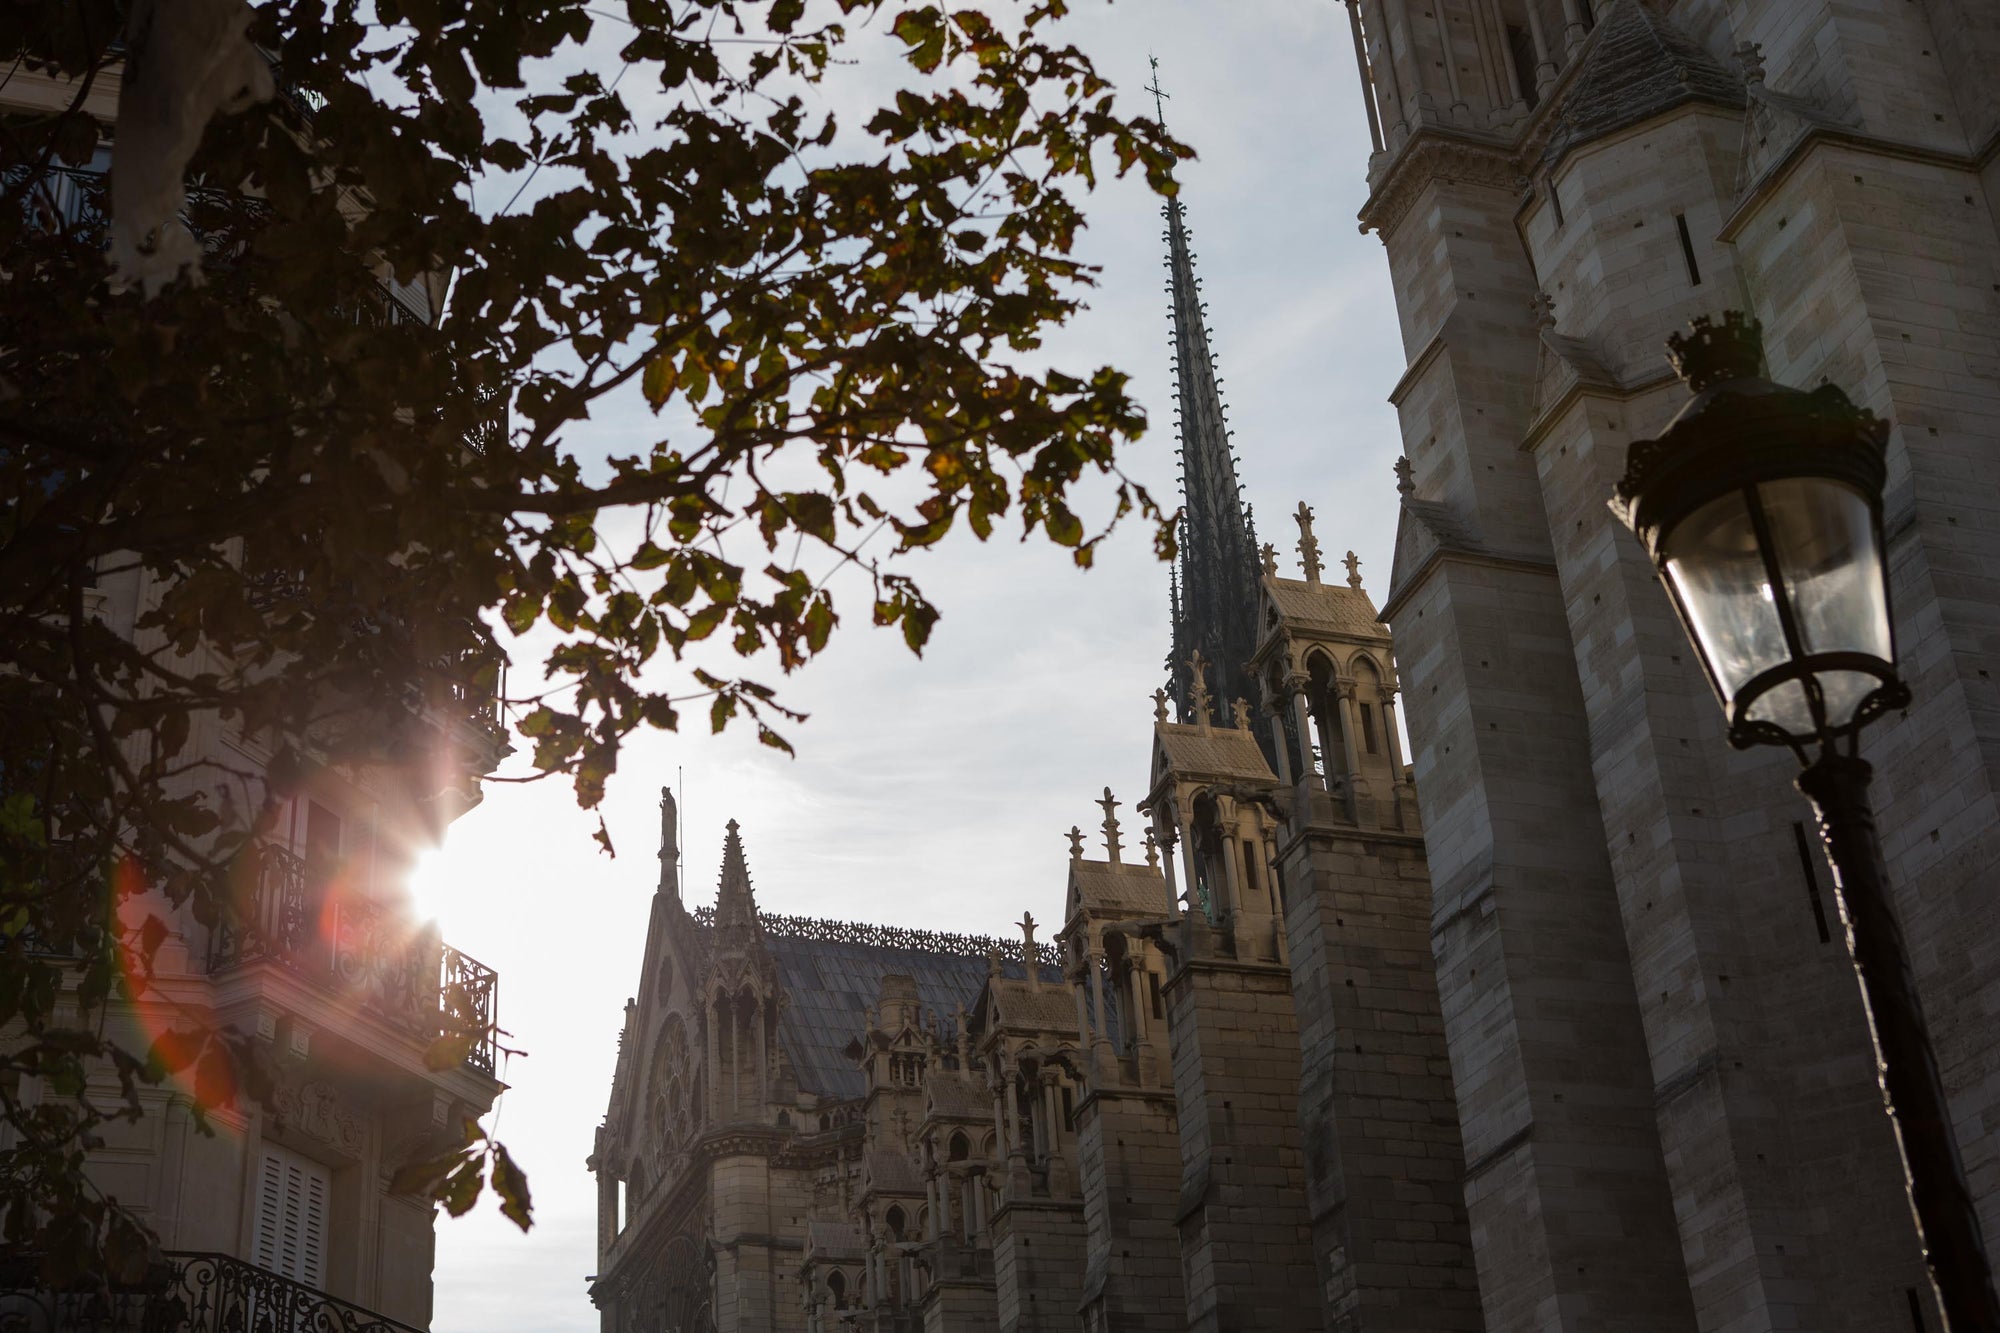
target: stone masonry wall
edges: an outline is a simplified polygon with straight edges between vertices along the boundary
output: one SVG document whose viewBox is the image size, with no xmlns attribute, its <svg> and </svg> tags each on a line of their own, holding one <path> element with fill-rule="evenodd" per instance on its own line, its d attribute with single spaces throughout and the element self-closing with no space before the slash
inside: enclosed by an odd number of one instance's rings
<svg viewBox="0 0 2000 1333">
<path fill-rule="evenodd" d="M 1383 836 L 1365 838 L 1314 830 L 1283 847 L 1292 984 L 1302 1058 L 1298 1106 L 1321 1297 L 1332 1333 L 1481 1333 L 1483 1326 L 1464 1202 L 1464 1158 L 1429 936 L 1430 883 L 1420 839 Z"/>
<path fill-rule="evenodd" d="M 1296 1112 L 1300 1059 L 1287 972 L 1282 966 L 1242 964 L 1213 957 L 1214 936 L 1193 920 L 1187 923 L 1196 956 L 1184 957 L 1165 989 L 1178 1105 L 1182 1172 L 1179 1221 L 1188 1328 L 1194 1333 L 1256 1329 L 1283 1330 L 1319 1327 L 1320 1311 L 1303 1190 L 1303 1165 Z"/>
<path fill-rule="evenodd" d="M 1003 1204 L 993 1219 L 994 1283 L 1000 1333 L 1072 1333 L 1077 1328 L 1084 1264 L 1084 1225 L 1080 1205 L 1069 1201 L 1013 1200 Z"/>
<path fill-rule="evenodd" d="M 1114 1087 L 1091 1092 L 1078 1107 L 1078 1148 L 1087 1258 L 1082 1300 L 1103 1312 L 1097 1327 L 1127 1333 L 1178 1333 L 1186 1327 L 1186 1307 L 1176 1222 L 1180 1183 L 1179 1130 L 1171 1093 Z"/>
<path fill-rule="evenodd" d="M 1744 300 L 1733 252 L 1713 235 L 1730 207 L 1742 130 L 1733 115 L 1689 107 L 1573 152 L 1558 173 L 1566 218 L 1538 206 L 1523 229 L 1565 338 L 1580 339 L 1627 384 L 1654 386 L 1576 399 L 1529 440 L 1540 476 L 1590 732 L 1594 781 L 1644 1024 L 1659 1128 L 1697 1316 L 1704 1328 L 1748 1332 L 1790 1325 L 1863 1331 L 1907 1320 L 1907 1292 L 1925 1285 L 1893 1168 L 1894 1145 L 1870 1073 L 1863 1011 L 1844 949 L 1824 924 L 1831 910 L 1828 867 L 1810 846 L 1802 864 L 1797 824 L 1811 815 L 1791 785 L 1790 756 L 1733 753 L 1722 738 L 1722 715 L 1645 554 L 1605 506 L 1630 440 L 1657 433 L 1688 396 L 1678 380 L 1660 383 L 1666 334 Z M 1696 259 L 1688 263 L 1676 234 L 1683 218 Z"/>
</svg>

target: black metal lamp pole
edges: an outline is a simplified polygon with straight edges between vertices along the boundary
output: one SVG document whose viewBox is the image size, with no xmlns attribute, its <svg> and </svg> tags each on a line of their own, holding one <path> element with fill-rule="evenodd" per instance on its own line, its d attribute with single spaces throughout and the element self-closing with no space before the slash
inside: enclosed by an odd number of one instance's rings
<svg viewBox="0 0 2000 1333">
<path fill-rule="evenodd" d="M 1894 912 L 1868 789 L 1872 768 L 1857 754 L 1859 731 L 1869 720 L 1909 703 L 1909 690 L 1896 674 L 1881 525 L 1887 425 L 1828 385 L 1808 393 L 1764 379 L 1759 325 L 1735 311 L 1718 323 L 1703 318 L 1669 341 L 1670 354 L 1695 396 L 1658 439 L 1634 443 L 1611 507 L 1645 543 L 1729 718 L 1731 745 L 1782 744 L 1804 765 L 1796 785 L 1812 802 L 1836 875 L 1836 894 L 1848 924 L 1847 941 L 1866 1004 L 1885 1102 L 1902 1151 L 1920 1243 L 1952 1333 L 2000 1333 L 2000 1306 L 1901 930 Z"/>
</svg>

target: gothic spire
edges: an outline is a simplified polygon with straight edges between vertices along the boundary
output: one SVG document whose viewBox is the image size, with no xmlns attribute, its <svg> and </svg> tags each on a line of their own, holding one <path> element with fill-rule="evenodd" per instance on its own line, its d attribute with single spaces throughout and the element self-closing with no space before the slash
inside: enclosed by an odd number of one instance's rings
<svg viewBox="0 0 2000 1333">
<path fill-rule="evenodd" d="M 753 936 L 762 934 L 757 921 L 753 889 L 748 872 L 738 824 L 733 818 L 727 823 L 714 923 L 719 937 L 728 938 L 732 933 L 745 932 Z"/>
<path fill-rule="evenodd" d="M 1177 389 L 1183 505 L 1169 667 L 1173 694 L 1183 721 L 1190 720 L 1193 687 L 1186 664 L 1198 649 L 1215 671 L 1214 691 L 1225 699 L 1257 696 L 1244 666 L 1256 647 L 1256 592 L 1259 566 L 1253 529 L 1241 497 L 1226 418 L 1182 204 L 1177 194 L 1166 205 L 1169 283 Z"/>
</svg>

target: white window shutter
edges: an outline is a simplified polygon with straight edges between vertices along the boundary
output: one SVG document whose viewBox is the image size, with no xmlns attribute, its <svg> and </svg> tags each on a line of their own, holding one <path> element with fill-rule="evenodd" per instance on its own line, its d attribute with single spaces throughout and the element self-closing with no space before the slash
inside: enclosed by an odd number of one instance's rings
<svg viewBox="0 0 2000 1333">
<path fill-rule="evenodd" d="M 331 1175 L 322 1165 L 270 1143 L 262 1148 L 251 1261 L 262 1269 L 316 1288 L 323 1286 Z"/>
</svg>

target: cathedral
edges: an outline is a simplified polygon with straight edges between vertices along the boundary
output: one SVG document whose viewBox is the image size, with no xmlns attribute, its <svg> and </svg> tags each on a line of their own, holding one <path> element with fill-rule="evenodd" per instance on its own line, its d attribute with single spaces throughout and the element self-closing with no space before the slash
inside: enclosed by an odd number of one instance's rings
<svg viewBox="0 0 2000 1333">
<path fill-rule="evenodd" d="M 1688 397 L 1659 350 L 1692 317 L 1745 308 L 1762 321 L 1773 380 L 1840 386 L 1891 424 L 1887 531 L 1896 630 L 1916 702 L 1866 734 L 1891 879 L 1985 1236 L 2000 1237 L 2000 727 L 2000 505 L 2000 225 L 2000 20 L 1990 0 L 1345 0 L 1373 150 L 1361 222 L 1386 248 L 1408 370 L 1390 387 L 1405 454 L 1380 497 L 1401 511 L 1393 570 L 1376 603 L 1352 559 L 1330 572 L 1303 504 L 1293 566 L 1260 540 L 1241 503 L 1180 200 L 1165 209 L 1184 492 L 1169 658 L 1149 738 L 1151 787 L 1128 811 L 1106 790 L 1099 836 L 1072 829 L 1061 918 L 985 939 L 760 912 L 743 835 L 730 824 L 714 903 L 684 901 L 673 800 L 663 794 L 660 885 L 596 1151 L 599 1265 L 590 1290 L 607 1333 L 1115 1330 L 1566 1333 L 1940 1330 L 1825 861 L 1782 753 L 1737 752 L 1647 555 L 1605 506 L 1630 444 L 1658 433 Z"/>
</svg>

